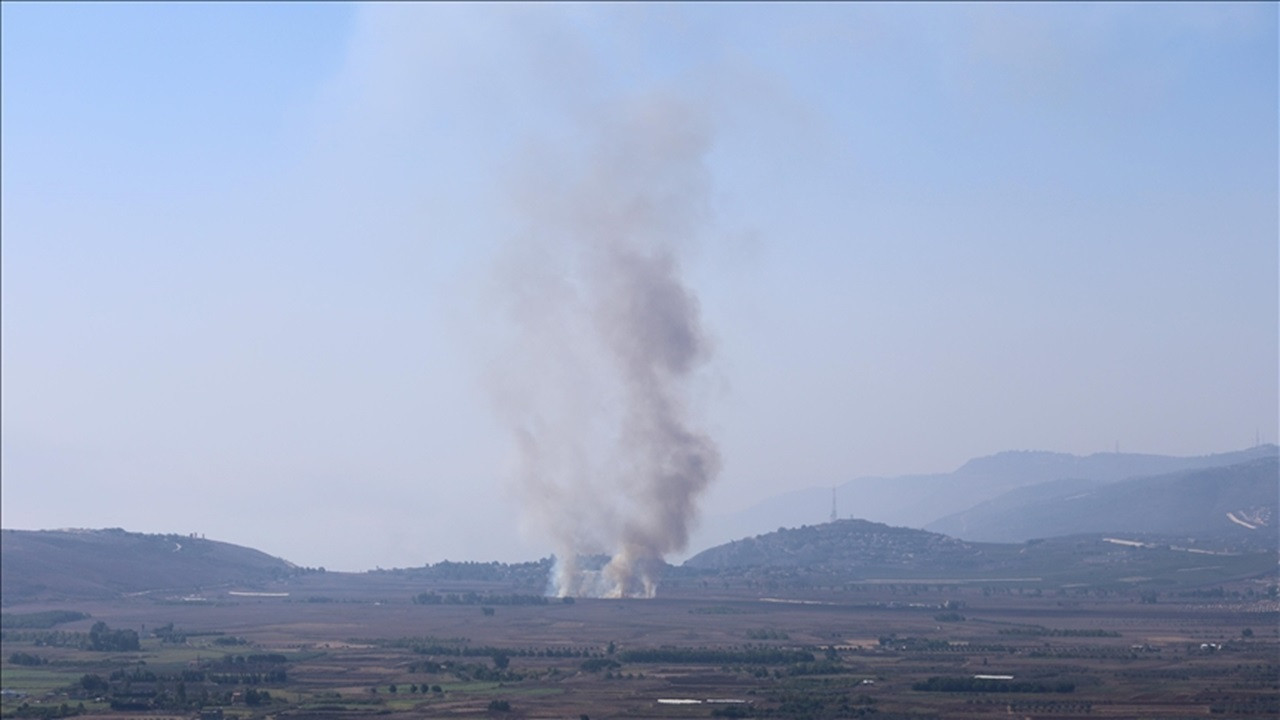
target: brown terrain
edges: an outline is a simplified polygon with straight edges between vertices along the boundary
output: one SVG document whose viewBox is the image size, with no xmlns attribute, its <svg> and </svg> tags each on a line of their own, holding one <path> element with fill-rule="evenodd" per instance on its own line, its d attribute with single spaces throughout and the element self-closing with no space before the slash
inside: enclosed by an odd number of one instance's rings
<svg viewBox="0 0 1280 720">
<path fill-rule="evenodd" d="M 681 578 L 666 584 L 652 600 L 546 599 L 526 582 L 430 581 L 407 571 L 362 574 L 312 573 L 278 585 L 183 596 L 150 594 L 104 600 L 8 605 L 3 640 L 4 716 L 163 717 L 359 717 L 662 718 L 727 717 L 820 718 L 853 717 L 1275 717 L 1280 714 L 1280 615 L 1273 576 L 1157 593 L 1084 587 L 1048 589 L 1021 582 L 885 581 L 771 594 L 743 583 Z M 138 632 L 138 650 L 87 649 L 83 641 L 97 622 Z M 56 608 L 90 615 L 46 628 L 14 627 Z"/>
</svg>

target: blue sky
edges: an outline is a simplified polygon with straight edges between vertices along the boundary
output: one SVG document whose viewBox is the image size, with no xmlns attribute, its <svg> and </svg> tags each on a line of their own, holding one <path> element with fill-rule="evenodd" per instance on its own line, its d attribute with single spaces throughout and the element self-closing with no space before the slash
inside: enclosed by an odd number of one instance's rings
<svg viewBox="0 0 1280 720">
<path fill-rule="evenodd" d="M 530 559 L 549 550 L 513 488 L 511 439 L 494 413 L 490 371 L 509 339 L 499 267 L 531 219 L 520 199 L 572 179 L 591 143 L 645 96 L 681 97 L 709 128 L 707 221 L 677 247 L 715 349 L 689 391 L 692 411 L 719 443 L 723 468 L 703 504 L 728 511 L 784 491 L 870 475 L 952 470 L 970 457 L 1013 449 L 1205 454 L 1277 439 L 1277 136 L 1277 10 L 1275 4 L 809 4 L 599 5 L 79 4 L 3 4 L 1 298 L 4 527 L 120 526 L 139 531 L 202 532 L 308 564 L 355 570 L 454 559 Z"/>
</svg>

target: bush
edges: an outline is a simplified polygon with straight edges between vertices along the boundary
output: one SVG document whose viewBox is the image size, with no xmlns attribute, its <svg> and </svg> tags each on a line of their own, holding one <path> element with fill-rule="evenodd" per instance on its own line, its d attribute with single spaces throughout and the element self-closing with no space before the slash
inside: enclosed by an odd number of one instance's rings
<svg viewBox="0 0 1280 720">
<path fill-rule="evenodd" d="M 591 658 L 581 662 L 580 669 L 585 672 L 599 672 L 603 670 L 611 670 L 621 667 L 619 663 L 607 658 Z"/>
<path fill-rule="evenodd" d="M 87 674 L 82 676 L 80 683 L 81 688 L 87 692 L 91 693 L 100 692 L 108 690 L 109 686 L 108 682 L 98 674 Z"/>
<path fill-rule="evenodd" d="M 11 664 L 23 666 L 36 666 L 46 663 L 43 659 L 36 655 L 23 652 L 15 652 L 8 658 Z"/>
</svg>

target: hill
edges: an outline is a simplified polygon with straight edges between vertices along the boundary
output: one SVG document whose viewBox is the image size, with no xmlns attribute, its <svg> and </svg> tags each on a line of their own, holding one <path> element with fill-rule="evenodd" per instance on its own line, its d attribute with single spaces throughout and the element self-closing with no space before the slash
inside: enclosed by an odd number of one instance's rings
<svg viewBox="0 0 1280 720">
<path fill-rule="evenodd" d="M 692 557 L 674 571 L 678 575 L 745 579 L 766 588 L 838 587 L 847 583 L 891 581 L 914 582 L 1015 582 L 1045 587 L 1131 587 L 1137 582 L 1166 586 L 1193 586 L 1275 573 L 1277 549 L 1225 548 L 1221 545 L 1136 533 L 1116 537 L 1077 535 L 1015 544 L 970 542 L 924 531 L 851 519 L 773 532 L 717 546 Z"/>
<path fill-rule="evenodd" d="M 778 530 L 767 534 L 735 541 L 706 550 L 687 560 L 683 565 L 695 569 L 718 570 L 751 567 L 801 567 L 821 571 L 863 571 L 899 574 L 972 563 L 983 555 L 982 546 L 934 533 L 861 520 L 849 519 L 821 525 Z"/>
<path fill-rule="evenodd" d="M 227 543 L 179 535 L 157 535 L 133 533 L 118 529 L 98 530 L 0 530 L 0 602 L 6 605 L 41 599 L 112 598 L 132 593 L 160 591 L 178 594 L 222 586 L 254 586 L 304 571 L 297 566 L 259 551 Z"/>
<path fill-rule="evenodd" d="M 1017 489 L 1065 479 L 1110 483 L 1130 478 L 1233 465 L 1261 458 L 1276 458 L 1280 448 L 1271 444 L 1239 451 L 1190 457 L 1124 453 L 1101 453 L 1085 456 L 1039 451 L 1012 451 L 970 460 L 952 472 L 884 477 L 865 477 L 846 482 L 835 488 L 841 516 L 854 516 L 889 525 L 930 529 L 931 524 Z M 775 496 L 739 512 L 707 516 L 692 537 L 691 547 L 703 548 L 785 527 L 819 523 L 828 520 L 832 498 L 832 487 L 812 487 Z"/>
<path fill-rule="evenodd" d="M 1266 549 L 1278 546 L 1277 519 L 1280 515 L 1280 461 L 1274 456 L 1228 466 L 1179 472 L 1106 484 L 1093 480 L 1069 479 L 1021 488 L 929 524 L 927 529 L 973 541 L 1020 542 L 1033 538 L 1086 533 L 1138 533 L 1232 540 Z"/>
</svg>

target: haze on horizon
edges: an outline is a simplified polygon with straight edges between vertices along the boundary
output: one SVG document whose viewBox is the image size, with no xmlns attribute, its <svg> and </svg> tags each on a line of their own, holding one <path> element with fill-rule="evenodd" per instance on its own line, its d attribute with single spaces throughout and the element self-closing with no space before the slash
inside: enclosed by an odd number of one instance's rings
<svg viewBox="0 0 1280 720">
<path fill-rule="evenodd" d="M 593 131 L 637 99 L 662 94 L 690 107 L 706 131 L 698 231 L 677 239 L 681 276 L 695 298 L 710 351 L 690 381 L 687 412 L 718 446 L 719 475 L 700 498 L 702 510 L 735 511 L 778 493 L 866 476 L 951 471 L 970 458 L 1015 449 L 1196 455 L 1233 450 L 1280 437 L 1280 246 L 1277 6 L 1273 3 L 1208 4 L 844 5 L 64 4 L 4 3 L 0 8 L 0 518 L 3 528 L 118 527 L 141 532 L 199 532 L 312 566 L 356 570 L 454 560 L 530 560 L 549 554 L 552 542 L 520 509 L 516 449 L 495 407 L 491 381 L 515 330 L 502 308 L 508 242 L 527 230 L 530 187 L 566 182 Z"/>
</svg>

